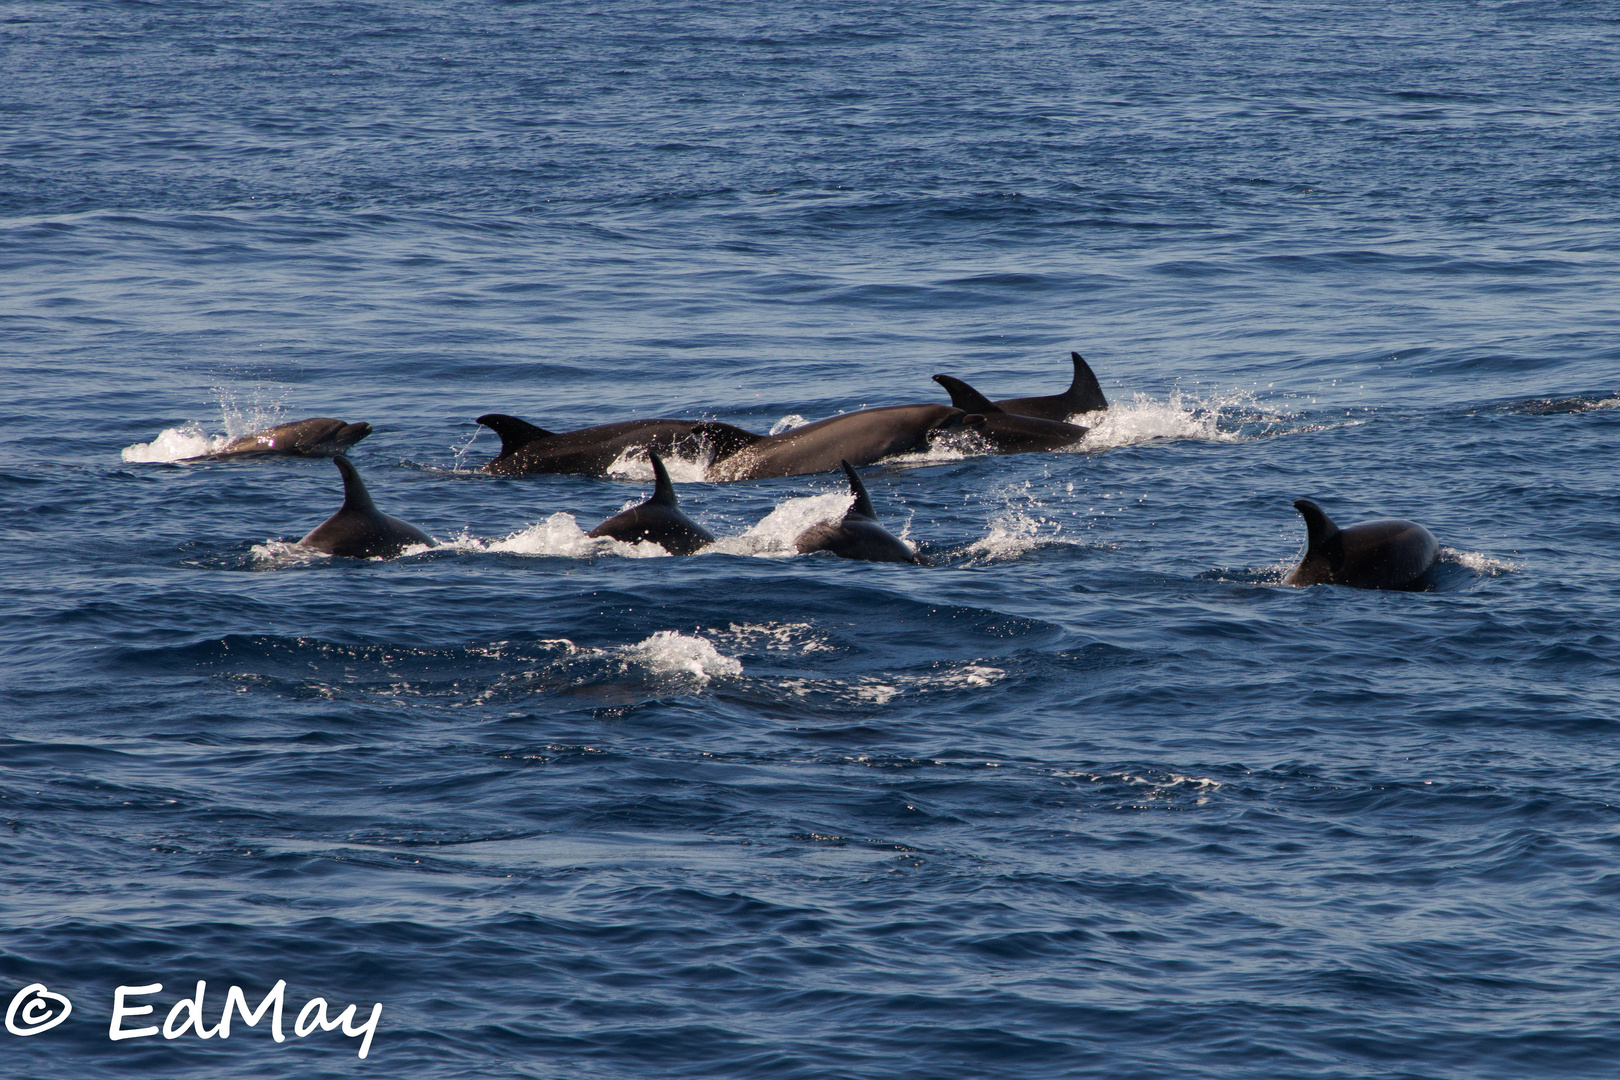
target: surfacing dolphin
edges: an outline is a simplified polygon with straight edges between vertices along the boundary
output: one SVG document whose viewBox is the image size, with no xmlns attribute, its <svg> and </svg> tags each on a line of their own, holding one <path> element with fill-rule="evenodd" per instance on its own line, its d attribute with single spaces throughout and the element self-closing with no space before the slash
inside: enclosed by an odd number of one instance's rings
<svg viewBox="0 0 1620 1080">
<path fill-rule="evenodd" d="M 1085 434 L 1086 428 L 999 412 L 977 413 L 950 406 L 928 404 L 879 407 L 832 417 L 770 436 L 754 436 L 752 444 L 709 466 L 710 480 L 738 480 L 780 477 L 835 470 L 845 459 L 860 467 L 892 455 L 923 451 L 940 438 L 973 435 L 978 442 L 968 448 L 998 454 L 1056 450 L 1073 444 Z"/>
<path fill-rule="evenodd" d="M 1369 589 L 1420 590 L 1427 586 L 1426 576 L 1438 561 L 1439 542 L 1427 528 L 1410 521 L 1394 519 L 1367 522 L 1340 529 L 1316 503 L 1301 498 L 1292 503 L 1305 519 L 1308 532 L 1307 549 L 1299 564 L 1283 579 L 1283 584 L 1298 586 L 1333 584 Z"/>
<path fill-rule="evenodd" d="M 782 477 L 834 470 L 845 459 L 865 466 L 887 456 L 924 449 L 935 433 L 975 430 L 975 425 L 961 410 L 941 405 L 899 405 L 862 410 L 811 423 L 771 436 L 754 436 L 751 444 L 709 466 L 708 477 L 714 480 L 737 480 Z"/>
<path fill-rule="evenodd" d="M 382 513 L 376 508 L 355 467 L 345 456 L 339 455 L 332 459 L 343 476 L 345 498 L 341 509 L 299 541 L 299 545 L 337 556 L 364 558 L 395 556 L 412 544 L 436 545 L 434 540 L 415 526 Z"/>
<path fill-rule="evenodd" d="M 936 375 L 932 378 L 947 390 L 954 406 L 969 413 L 985 417 L 980 432 L 1001 454 L 1033 449 L 1057 449 L 1079 442 L 1090 429 L 1062 421 L 1012 412 L 989 400 L 966 383 L 949 375 Z"/>
<path fill-rule="evenodd" d="M 870 497 L 851 463 L 845 459 L 841 464 L 848 478 L 855 501 L 839 522 L 824 522 L 808 529 L 795 540 L 796 549 L 802 554 L 823 550 L 844 558 L 869 561 L 898 562 L 927 565 L 926 561 L 878 523 Z"/>
<path fill-rule="evenodd" d="M 561 433 L 551 432 L 509 415 L 489 414 L 478 417 L 476 422 L 495 431 L 502 441 L 501 453 L 482 468 L 483 472 L 507 476 L 560 473 L 600 476 L 627 451 L 655 451 L 665 456 L 713 454 L 715 458 L 727 457 L 761 437 L 725 423 L 648 419 L 618 422 Z"/>
<path fill-rule="evenodd" d="M 321 417 L 286 423 L 236 438 L 217 451 L 182 460 L 221 460 L 231 458 L 274 454 L 306 457 L 337 456 L 371 433 L 371 426 L 365 422 L 350 424 L 336 419 Z"/>
<path fill-rule="evenodd" d="M 657 544 L 673 555 L 690 555 L 715 540 L 714 536 L 695 523 L 679 509 L 675 492 L 664 463 L 656 452 L 648 451 L 655 476 L 655 492 L 649 499 L 606 520 L 588 533 L 589 537 L 608 537 L 630 544 L 647 541 Z"/>
<path fill-rule="evenodd" d="M 1078 352 L 1071 352 L 1074 372 L 1070 387 L 1066 392 L 1056 395 L 998 400 L 992 403 L 1003 412 L 1055 421 L 1065 421 L 1073 415 L 1105 410 L 1109 407 L 1097 378 Z M 958 400 L 956 391 L 952 390 L 953 405 L 971 411 L 975 411 L 963 400 Z M 959 379 L 953 382 L 969 390 L 973 389 Z M 976 398 L 980 401 L 986 400 L 975 391 Z M 935 381 L 943 381 L 937 375 Z"/>
</svg>

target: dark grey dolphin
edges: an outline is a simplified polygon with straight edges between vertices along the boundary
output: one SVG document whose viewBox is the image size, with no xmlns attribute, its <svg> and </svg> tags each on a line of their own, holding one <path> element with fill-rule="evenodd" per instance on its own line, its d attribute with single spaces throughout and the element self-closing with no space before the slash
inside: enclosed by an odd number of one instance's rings
<svg viewBox="0 0 1620 1080">
<path fill-rule="evenodd" d="M 551 432 L 506 414 L 485 414 L 475 421 L 494 430 L 502 440 L 501 453 L 481 470 L 496 475 L 563 473 L 601 476 L 627 450 L 656 451 L 666 456 L 711 453 L 717 458 L 728 456 L 762 437 L 725 423 L 648 419 L 619 422 L 561 433 Z"/>
<path fill-rule="evenodd" d="M 1074 370 L 1071 386 L 1066 392 L 1057 395 L 997 400 L 993 404 L 1003 412 L 1055 421 L 1065 421 L 1072 415 L 1105 410 L 1108 404 L 1096 377 L 1078 352 L 1071 352 Z M 956 391 L 952 390 L 953 405 L 974 412 L 972 407 L 957 398 Z M 954 379 L 957 384 L 970 390 L 966 383 Z M 975 391 L 975 395 L 980 402 L 986 400 Z"/>
<path fill-rule="evenodd" d="M 664 463 L 656 452 L 648 451 L 656 479 L 654 494 L 643 503 L 609 518 L 588 533 L 588 537 L 609 537 L 627 543 L 647 541 L 657 544 L 673 555 L 690 555 L 715 540 L 714 536 L 695 523 L 679 509 L 675 492 Z"/>
<path fill-rule="evenodd" d="M 340 455 L 333 458 L 344 479 L 345 501 L 340 509 L 299 541 L 299 545 L 338 556 L 353 557 L 388 557 L 397 555 L 410 544 L 435 545 L 435 541 L 420 529 L 378 511 L 354 466 L 345 456 Z"/>
<path fill-rule="evenodd" d="M 756 437 L 750 445 L 710 466 L 707 476 L 715 480 L 738 480 L 790 476 L 836 469 L 844 458 L 864 466 L 890 455 L 922 450 L 936 431 L 966 431 L 974 428 L 961 410 L 941 405 L 901 405 L 862 410 L 822 420 L 771 436 Z"/>
<path fill-rule="evenodd" d="M 937 439 L 970 434 L 978 436 L 978 447 L 999 454 L 1054 450 L 1076 443 L 1088 429 L 1066 424 L 996 412 L 985 414 L 968 412 L 956 407 L 930 404 L 879 407 L 828 418 L 775 435 L 754 438 L 752 444 L 712 464 L 707 472 L 711 480 L 736 480 L 781 477 L 834 470 L 846 459 L 856 465 L 868 465 L 888 456 L 925 450 Z"/>
<path fill-rule="evenodd" d="M 1433 534 L 1423 526 L 1407 520 L 1377 520 L 1340 529 L 1317 504 L 1301 498 L 1292 504 L 1304 517 L 1308 532 L 1307 549 L 1299 564 L 1282 580 L 1284 584 L 1298 586 L 1333 584 L 1372 589 L 1417 590 L 1425 587 L 1425 576 L 1437 562 L 1439 545 Z"/>
<path fill-rule="evenodd" d="M 1059 420 L 1017 413 L 1004 409 L 1001 403 L 991 402 L 965 382 L 948 375 L 936 375 L 932 378 L 947 390 L 955 407 L 985 418 L 979 433 L 1000 453 L 1026 452 L 1033 450 L 1053 450 L 1079 442 L 1089 429 Z"/>
<path fill-rule="evenodd" d="M 878 523 L 869 495 L 851 463 L 846 460 L 841 463 L 848 477 L 855 502 L 838 523 L 821 523 L 803 532 L 795 541 L 796 548 L 802 554 L 825 550 L 844 558 L 872 561 L 899 562 L 927 565 L 926 561 Z"/>
<path fill-rule="evenodd" d="M 236 438 L 217 451 L 185 460 L 220 460 L 229 458 L 272 454 L 314 457 L 339 455 L 372 432 L 368 423 L 349 424 L 337 419 L 321 417 L 283 424 Z"/>
</svg>

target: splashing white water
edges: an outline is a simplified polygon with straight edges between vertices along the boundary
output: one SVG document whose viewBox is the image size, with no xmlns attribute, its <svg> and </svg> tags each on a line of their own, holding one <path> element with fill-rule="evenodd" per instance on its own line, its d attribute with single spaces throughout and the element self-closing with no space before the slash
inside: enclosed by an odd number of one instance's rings
<svg viewBox="0 0 1620 1080">
<path fill-rule="evenodd" d="M 668 552 L 660 545 L 647 541 L 630 544 L 608 537 L 591 538 L 581 529 L 573 515 L 558 511 L 545 520 L 529 526 L 500 539 L 484 540 L 465 534 L 445 543 L 443 547 L 458 551 L 583 558 L 601 555 L 613 555 L 629 558 L 652 558 L 668 556 Z"/>
<path fill-rule="evenodd" d="M 1462 552 L 1454 549 L 1441 547 L 1441 557 L 1454 560 L 1461 565 L 1477 573 L 1494 577 L 1523 570 L 1523 564 L 1491 557 L 1479 552 Z"/>
<path fill-rule="evenodd" d="M 829 694 L 835 699 L 852 704 L 870 704 L 883 705 L 904 694 L 916 694 L 988 687 L 1006 678 L 1006 670 L 978 662 L 969 662 L 958 666 L 943 664 L 934 671 L 924 674 L 897 674 L 846 679 L 816 679 L 794 678 L 784 679 L 780 685 L 784 691 L 796 697 Z"/>
<path fill-rule="evenodd" d="M 785 557 L 797 554 L 795 539 L 809 528 L 820 523 L 840 520 L 853 503 L 853 495 L 846 493 L 831 493 L 821 495 L 787 499 L 773 509 L 769 515 L 740 536 L 724 538 L 704 550 L 708 552 L 765 557 Z"/>
<path fill-rule="evenodd" d="M 1070 417 L 1071 422 L 1091 429 L 1075 450 L 1091 451 L 1131 445 L 1157 439 L 1194 439 L 1225 442 L 1240 441 L 1240 434 L 1222 429 L 1223 410 L 1235 410 L 1252 404 L 1247 398 L 1216 399 L 1204 401 L 1186 399 L 1180 391 L 1175 391 L 1167 401 L 1158 401 L 1138 392 L 1130 401 L 1115 401 L 1107 410 Z"/>
<path fill-rule="evenodd" d="M 121 459 L 126 462 L 170 462 L 214 453 L 230 441 L 230 436 L 209 436 L 199 423 L 192 422 L 177 428 L 164 429 L 152 442 L 132 444 L 121 451 Z"/>
<path fill-rule="evenodd" d="M 244 392 L 223 386 L 213 388 L 220 405 L 224 434 L 209 435 L 200 423 L 192 421 L 178 427 L 166 429 L 150 442 L 133 444 L 121 451 L 121 459 L 126 462 L 171 462 L 215 453 L 237 437 L 282 423 L 286 410 L 285 398 L 287 391 L 269 386 L 256 386 Z"/>
<path fill-rule="evenodd" d="M 642 448 L 631 448 L 623 452 L 605 471 L 606 475 L 616 479 L 651 483 L 656 481 L 650 458 Z M 663 461 L 673 483 L 696 483 L 705 481 L 710 460 L 707 456 L 689 459 L 677 456 L 664 456 Z"/>
<path fill-rule="evenodd" d="M 685 674 L 705 685 L 715 676 L 740 676 L 743 671 L 742 664 L 733 658 L 721 654 L 709 640 L 666 630 L 658 632 L 625 650 L 626 657 L 641 664 L 656 674 Z"/>
<path fill-rule="evenodd" d="M 806 425 L 811 422 L 805 417 L 799 414 L 788 414 L 777 421 L 767 433 L 773 436 Z"/>
</svg>

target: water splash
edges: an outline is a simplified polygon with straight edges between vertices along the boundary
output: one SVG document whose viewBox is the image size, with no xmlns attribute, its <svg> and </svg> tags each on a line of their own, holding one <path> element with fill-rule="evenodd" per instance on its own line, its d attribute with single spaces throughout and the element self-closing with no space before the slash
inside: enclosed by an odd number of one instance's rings
<svg viewBox="0 0 1620 1080">
<path fill-rule="evenodd" d="M 817 524 L 841 519 L 855 500 L 852 494 L 845 492 L 787 499 L 773 509 L 770 514 L 740 536 L 724 538 L 707 548 L 706 552 L 774 558 L 796 555 L 795 539 L 806 530 Z"/>
<path fill-rule="evenodd" d="M 1496 577 L 1516 572 L 1523 569 L 1524 564 L 1496 558 L 1477 552 L 1464 552 L 1449 548 L 1441 547 L 1441 559 L 1455 562 L 1483 576 Z"/>
<path fill-rule="evenodd" d="M 210 436 L 199 423 L 191 422 L 180 427 L 166 429 L 150 442 L 133 444 L 121 450 L 121 459 L 126 463 L 170 462 L 215 453 L 232 439 L 229 435 Z"/>
<path fill-rule="evenodd" d="M 215 387 L 214 392 L 220 406 L 224 434 L 210 435 L 199 422 L 192 421 L 178 427 L 165 429 L 150 442 L 133 444 L 121 450 L 121 460 L 132 463 L 171 462 L 216 453 L 235 438 L 280 424 L 285 418 L 287 389 L 268 385 L 258 385 L 243 391 L 224 386 Z"/>
<path fill-rule="evenodd" d="M 662 630 L 626 649 L 624 655 L 629 659 L 642 665 L 655 675 L 684 674 L 705 685 L 715 676 L 739 677 L 744 669 L 739 661 L 720 653 L 707 638 L 683 635 L 677 631 Z"/>
</svg>

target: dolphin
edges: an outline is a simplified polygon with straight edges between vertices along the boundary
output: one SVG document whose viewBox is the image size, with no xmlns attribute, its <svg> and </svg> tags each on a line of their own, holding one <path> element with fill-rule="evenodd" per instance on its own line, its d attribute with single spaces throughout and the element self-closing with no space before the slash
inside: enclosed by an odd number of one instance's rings
<svg viewBox="0 0 1620 1080">
<path fill-rule="evenodd" d="M 415 526 L 384 514 L 377 510 L 355 467 L 345 456 L 339 455 L 332 458 L 343 476 L 345 498 L 342 508 L 300 540 L 299 545 L 337 556 L 354 557 L 388 557 L 397 555 L 410 544 L 436 545 L 434 540 Z"/>
<path fill-rule="evenodd" d="M 372 429 L 368 423 L 348 424 L 340 420 L 322 417 L 287 423 L 235 438 L 217 451 L 182 460 L 221 460 L 231 458 L 273 454 L 310 457 L 342 455 L 350 447 L 370 434 Z"/>
<path fill-rule="evenodd" d="M 867 409 L 825 419 L 770 436 L 756 436 L 749 445 L 711 465 L 707 473 L 712 480 L 738 480 L 781 477 L 834 470 L 846 459 L 865 466 L 887 456 L 923 449 L 935 432 L 970 430 L 975 426 L 960 409 L 940 405 L 903 405 Z"/>
<path fill-rule="evenodd" d="M 1064 422 L 1072 415 L 1107 410 L 1108 404 L 1095 375 L 1078 352 L 1071 352 L 1074 372 L 1070 388 L 1062 394 L 1048 396 L 997 400 L 993 404 L 1005 413 Z M 965 400 L 958 400 L 956 391 L 952 389 L 953 404 L 969 411 L 975 411 Z M 959 380 L 952 380 L 959 386 L 971 391 L 971 387 Z M 974 391 L 974 397 L 982 403 L 985 399 Z M 936 381 L 942 381 L 941 377 L 936 376 Z"/>
<path fill-rule="evenodd" d="M 561 433 L 551 432 L 509 415 L 488 414 L 478 417 L 476 422 L 495 431 L 503 441 L 500 454 L 481 468 L 483 472 L 509 476 L 551 473 L 565 473 L 601 476 L 627 450 L 655 450 L 664 455 L 712 453 L 718 458 L 730 455 L 762 437 L 725 423 L 648 419 L 619 422 Z"/>
<path fill-rule="evenodd" d="M 1004 408 L 1002 403 L 992 402 L 966 383 L 951 376 L 939 374 L 932 377 L 950 393 L 953 406 L 985 418 L 980 432 L 999 454 L 1033 450 L 1053 450 L 1079 442 L 1088 431 L 1086 427 L 1070 424 L 1063 420 L 1018 413 Z"/>
<path fill-rule="evenodd" d="M 654 494 L 643 503 L 609 518 L 588 533 L 588 537 L 609 537 L 627 543 L 647 541 L 657 544 L 673 555 L 689 555 L 715 540 L 714 536 L 695 523 L 679 509 L 675 492 L 664 463 L 656 452 L 648 450 L 655 475 L 656 483 Z"/>
<path fill-rule="evenodd" d="M 926 561 L 880 525 L 868 494 L 853 466 L 847 459 L 840 463 L 848 477 L 855 502 L 838 523 L 825 522 L 812 527 L 798 536 L 794 544 L 799 553 L 806 554 L 817 551 L 827 551 L 844 558 L 885 562 L 904 562 L 927 566 Z"/>
<path fill-rule="evenodd" d="M 1390 519 L 1366 522 L 1341 529 L 1312 501 L 1300 498 L 1292 503 L 1305 519 L 1309 536 L 1306 551 L 1298 565 L 1283 579 L 1283 584 L 1298 586 L 1333 584 L 1372 589 L 1419 590 L 1426 586 L 1425 576 L 1438 560 L 1438 541 L 1428 529 L 1411 521 Z"/>
<path fill-rule="evenodd" d="M 1055 450 L 1072 444 L 1084 436 L 1087 428 L 998 412 L 978 413 L 951 406 L 926 404 L 878 407 L 832 417 L 770 436 L 754 436 L 750 444 L 709 466 L 708 475 L 711 480 L 738 480 L 780 477 L 835 470 L 846 459 L 856 465 L 868 465 L 892 455 L 924 450 L 937 439 L 973 433 L 988 452 L 999 454 Z"/>
</svg>

